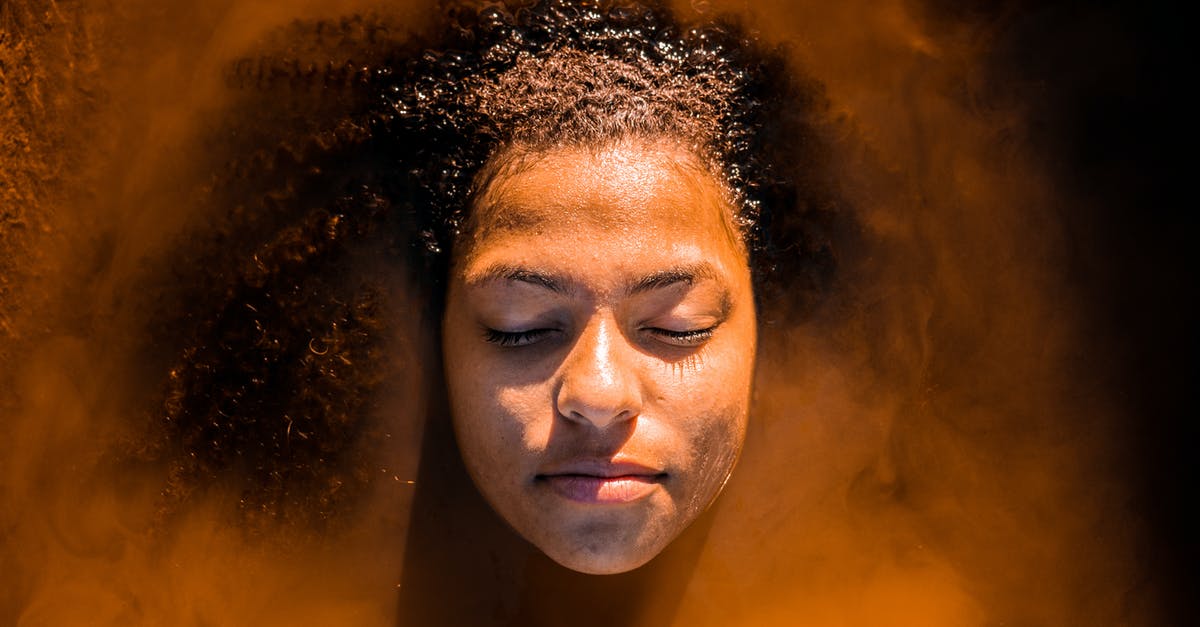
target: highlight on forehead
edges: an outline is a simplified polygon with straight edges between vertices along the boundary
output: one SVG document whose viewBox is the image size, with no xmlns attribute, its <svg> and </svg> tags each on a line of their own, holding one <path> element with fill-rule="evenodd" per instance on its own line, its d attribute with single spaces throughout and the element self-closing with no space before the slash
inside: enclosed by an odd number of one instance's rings
<svg viewBox="0 0 1200 627">
<path fill-rule="evenodd" d="M 513 146 L 497 151 L 477 176 L 465 227 L 458 235 L 456 246 L 459 255 L 468 254 L 472 246 L 487 238 L 508 233 L 527 233 L 566 218 L 568 207 L 556 207 L 557 199 L 549 197 L 537 207 L 529 207 L 513 201 L 509 192 L 520 176 L 553 156 L 588 161 L 599 171 L 608 172 L 613 167 L 606 159 L 615 159 L 626 164 L 646 160 L 702 191 L 699 195 L 712 202 L 714 210 L 720 212 L 720 224 L 730 242 L 741 252 L 746 253 L 746 234 L 742 228 L 736 196 L 730 190 L 717 166 L 704 157 L 702 148 L 670 136 L 640 137 L 627 136 L 592 144 L 560 144 L 542 147 L 523 145 Z"/>
</svg>

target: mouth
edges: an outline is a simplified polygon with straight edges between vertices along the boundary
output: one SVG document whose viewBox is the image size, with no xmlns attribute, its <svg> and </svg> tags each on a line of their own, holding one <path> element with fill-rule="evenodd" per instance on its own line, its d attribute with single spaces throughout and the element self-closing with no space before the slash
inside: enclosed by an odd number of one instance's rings
<svg viewBox="0 0 1200 627">
<path fill-rule="evenodd" d="M 604 460 L 577 460 L 550 468 L 547 472 L 535 475 L 535 483 L 545 485 L 558 495 L 575 503 L 597 505 L 630 503 L 647 497 L 669 477 L 666 472 L 642 464 Z"/>
</svg>

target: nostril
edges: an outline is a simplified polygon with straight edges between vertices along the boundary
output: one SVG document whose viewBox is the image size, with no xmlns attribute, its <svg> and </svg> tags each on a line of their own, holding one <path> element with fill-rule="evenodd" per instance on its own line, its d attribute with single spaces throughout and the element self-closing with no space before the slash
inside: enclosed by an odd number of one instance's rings
<svg viewBox="0 0 1200 627">
<path fill-rule="evenodd" d="M 637 415 L 640 410 L 640 398 L 636 387 L 625 381 L 618 385 L 606 385 L 591 381 L 576 378 L 562 381 L 556 401 L 558 413 L 568 419 L 577 422 L 586 422 L 598 427 L 604 427 L 616 422 L 627 420 Z"/>
<path fill-rule="evenodd" d="M 581 412 L 573 409 L 570 413 L 564 413 L 560 412 L 568 421 L 591 426 L 596 428 L 603 429 L 613 425 L 629 421 L 637 415 L 635 412 L 628 410 L 622 410 L 618 412 L 604 411 L 589 411 Z"/>
</svg>

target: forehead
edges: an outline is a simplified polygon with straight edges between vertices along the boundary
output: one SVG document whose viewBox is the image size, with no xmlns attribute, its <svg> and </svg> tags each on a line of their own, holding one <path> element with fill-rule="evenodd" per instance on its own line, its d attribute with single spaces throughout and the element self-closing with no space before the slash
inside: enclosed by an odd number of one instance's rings
<svg viewBox="0 0 1200 627">
<path fill-rule="evenodd" d="M 540 247 L 598 236 L 610 245 L 627 249 L 650 242 L 665 248 L 730 248 L 741 251 L 741 239 L 733 226 L 733 211 L 724 190 L 700 159 L 687 149 L 667 141 L 625 140 L 601 146 L 566 146 L 505 157 L 478 195 L 467 232 L 460 243 L 460 254 L 469 260 L 501 242 L 523 239 Z"/>
</svg>

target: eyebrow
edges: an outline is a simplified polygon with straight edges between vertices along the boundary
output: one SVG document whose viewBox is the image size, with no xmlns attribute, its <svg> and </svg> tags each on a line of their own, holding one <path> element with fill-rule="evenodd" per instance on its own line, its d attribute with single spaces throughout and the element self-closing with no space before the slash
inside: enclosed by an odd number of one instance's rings
<svg viewBox="0 0 1200 627">
<path fill-rule="evenodd" d="M 713 267 L 709 263 L 701 262 L 676 267 L 656 272 L 641 278 L 629 285 L 627 293 L 633 295 L 682 283 L 688 285 L 692 285 L 699 279 L 716 279 L 718 275 Z"/>
<path fill-rule="evenodd" d="M 573 281 L 568 277 L 555 273 L 506 264 L 494 264 L 471 278 L 470 282 L 483 283 L 497 280 L 526 283 L 537 286 L 558 294 L 570 294 L 576 291 Z M 686 264 L 654 272 L 630 282 L 626 288 L 626 294 L 634 295 L 679 284 L 693 285 L 697 280 L 708 279 L 719 280 L 719 275 L 714 267 L 708 262 L 699 262 L 692 264 Z"/>
<path fill-rule="evenodd" d="M 470 282 L 482 283 L 500 280 L 515 282 L 521 282 L 538 286 L 558 294 L 567 294 L 575 291 L 570 288 L 571 282 L 565 277 L 559 275 L 506 264 L 496 264 L 489 267 L 471 278 Z"/>
</svg>

